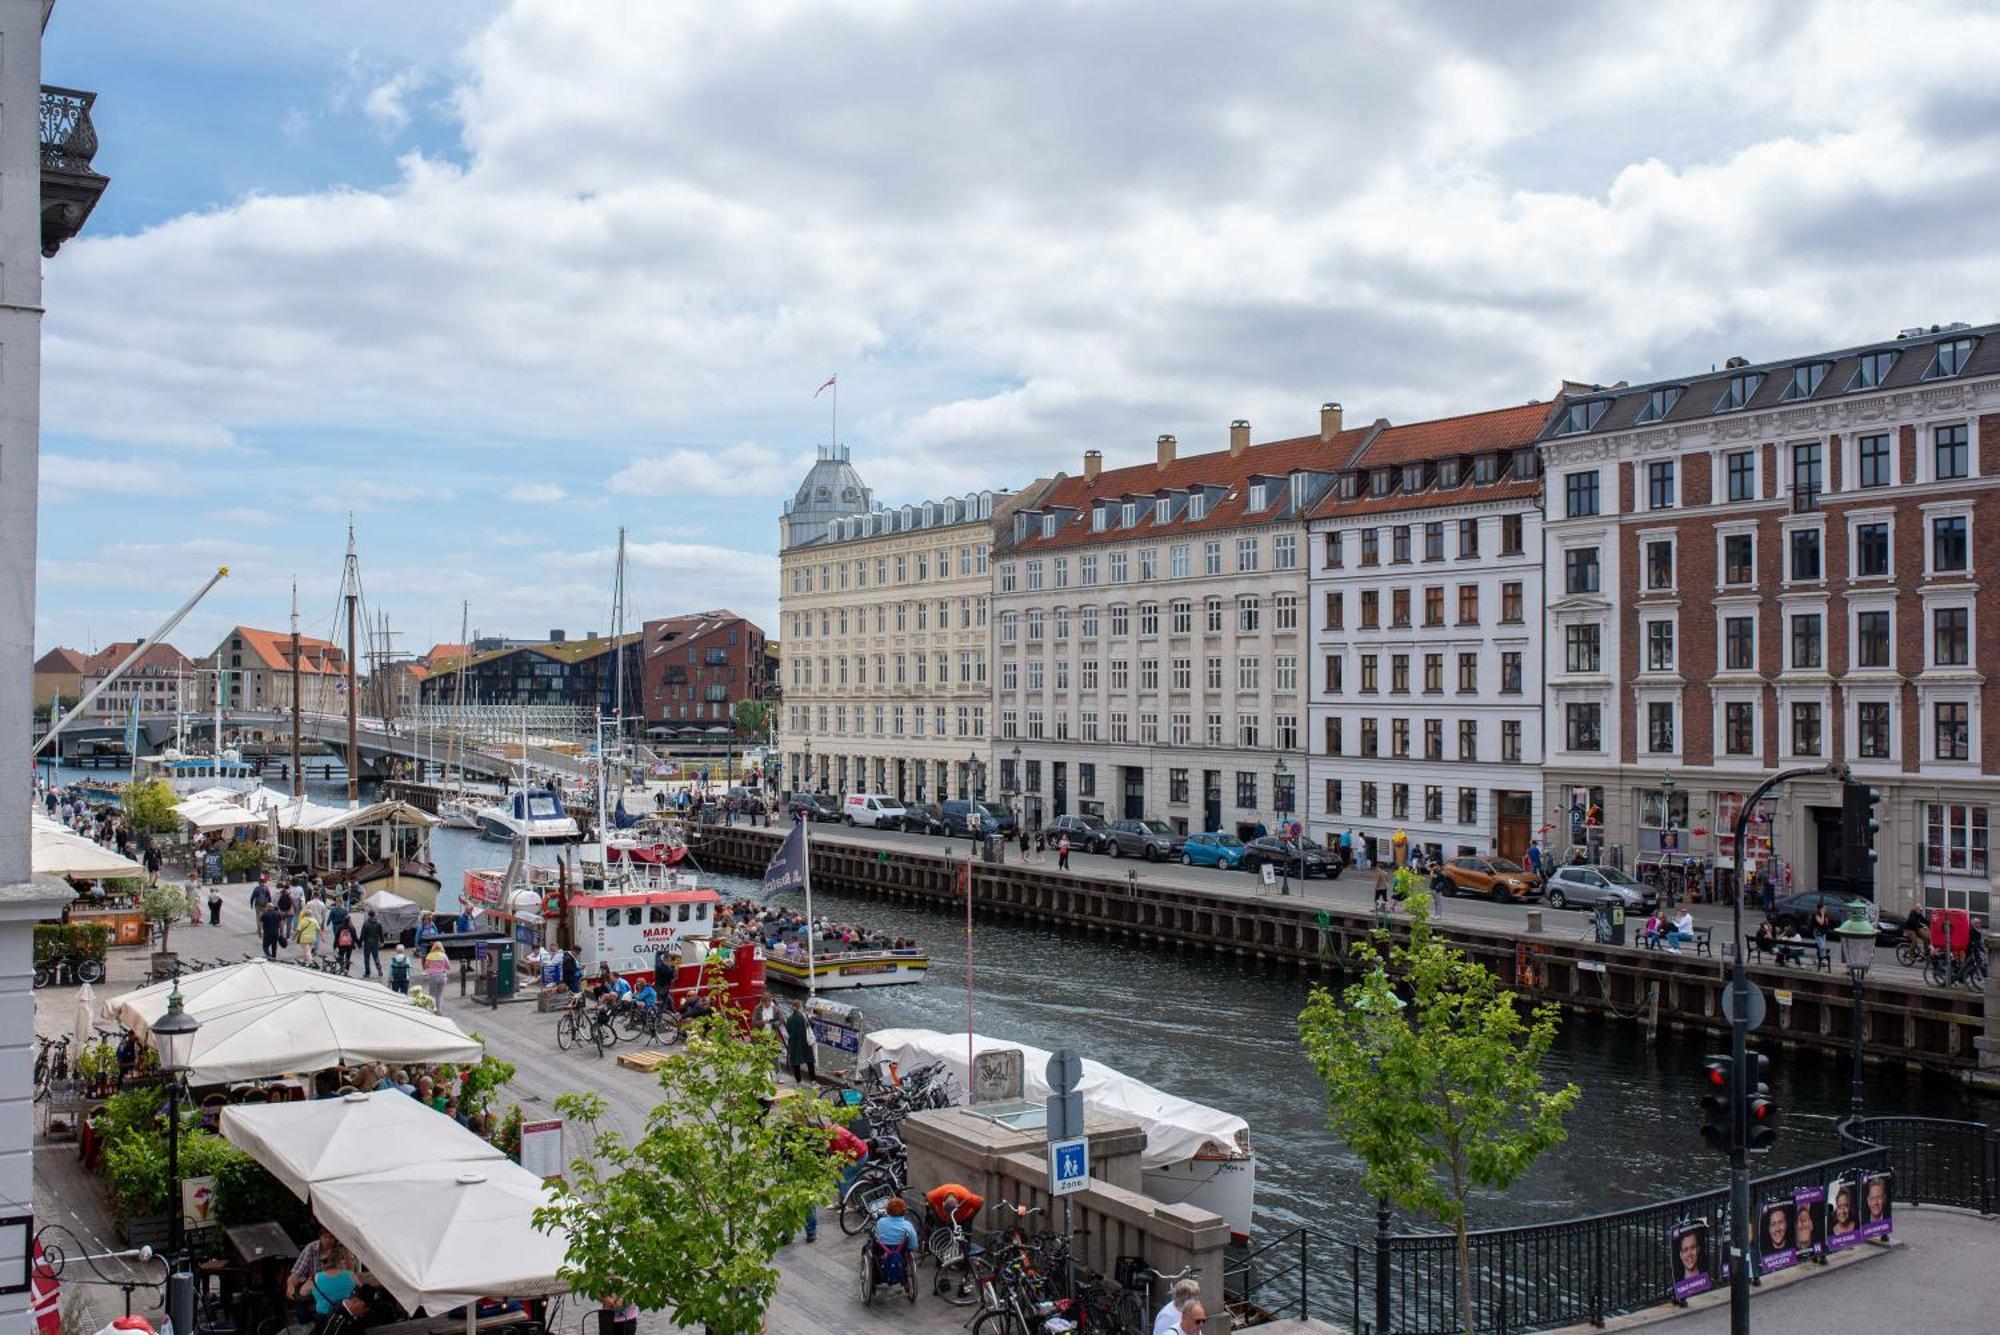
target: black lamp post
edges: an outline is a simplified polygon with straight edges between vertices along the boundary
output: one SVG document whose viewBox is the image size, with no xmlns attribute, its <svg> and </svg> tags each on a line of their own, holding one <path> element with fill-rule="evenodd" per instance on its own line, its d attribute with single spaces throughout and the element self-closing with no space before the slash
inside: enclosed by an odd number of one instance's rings
<svg viewBox="0 0 2000 1335">
<path fill-rule="evenodd" d="M 1274 809 L 1278 828 L 1276 832 L 1282 844 L 1288 838 L 1288 824 L 1286 819 L 1285 782 L 1288 772 L 1286 761 L 1282 756 L 1276 761 L 1274 788 Z M 1288 855 L 1281 864 L 1282 874 L 1281 895 L 1289 895 L 1289 872 L 1292 859 Z M 1302 886 L 1306 878 L 1303 863 L 1303 847 L 1294 850 L 1300 859 Z"/>
<path fill-rule="evenodd" d="M 167 1011 L 151 1028 L 162 1071 L 167 1078 L 169 1125 L 168 1159 L 170 1188 L 168 1204 L 168 1258 L 170 1267 L 178 1261 L 182 1242 L 180 1188 L 178 1157 L 178 1120 L 181 1084 L 190 1065 L 195 1036 L 200 1026 L 199 1021 L 185 1012 L 177 982 L 169 994 Z"/>
<path fill-rule="evenodd" d="M 1850 1096 L 1850 1116 L 1857 1119 L 1864 1113 L 1863 1079 L 1864 980 L 1871 966 L 1876 947 L 1876 929 L 1864 916 L 1858 914 L 1849 917 L 1835 929 L 1840 941 L 1843 963 L 1847 969 L 1851 984 L 1851 1016 L 1850 1020 L 1852 1061 Z"/>
</svg>

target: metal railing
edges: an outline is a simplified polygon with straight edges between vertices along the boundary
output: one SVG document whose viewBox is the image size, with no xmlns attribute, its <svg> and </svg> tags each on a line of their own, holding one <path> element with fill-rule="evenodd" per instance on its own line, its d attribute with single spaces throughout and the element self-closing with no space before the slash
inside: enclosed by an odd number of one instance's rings
<svg viewBox="0 0 2000 1335">
<path fill-rule="evenodd" d="M 1230 1261 L 1224 1271 L 1224 1288 L 1232 1303 L 1248 1309 L 1259 1320 L 1294 1318 L 1301 1320 L 1309 1319 L 1312 1301 L 1311 1284 L 1315 1277 L 1330 1273 L 1338 1254 L 1347 1253 L 1350 1266 L 1359 1269 L 1359 1244 L 1344 1243 L 1302 1226 L 1271 1238 Z M 1322 1310 L 1331 1310 L 1335 1303 L 1322 1293 Z M 1315 1253 L 1324 1258 L 1315 1266 Z"/>
<path fill-rule="evenodd" d="M 45 169 L 75 173 L 90 173 L 99 142 L 90 115 L 96 96 L 95 92 L 47 86 L 40 88 L 39 119 L 40 164 Z"/>
<path fill-rule="evenodd" d="M 1981 1123 L 1912 1116 L 1858 1118 L 1843 1122 L 1839 1128 L 1843 1146 L 1858 1148 L 1872 1146 L 1885 1149 L 1894 1178 L 1898 1203 L 1937 1205 L 1977 1211 L 1982 1214 L 2000 1213 L 2000 1129 Z"/>
</svg>

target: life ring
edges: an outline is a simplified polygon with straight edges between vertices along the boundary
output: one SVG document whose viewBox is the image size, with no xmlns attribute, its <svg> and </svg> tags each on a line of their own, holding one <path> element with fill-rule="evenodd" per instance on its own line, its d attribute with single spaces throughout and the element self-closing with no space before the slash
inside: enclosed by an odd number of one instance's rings
<svg viewBox="0 0 2000 1335">
<path fill-rule="evenodd" d="M 549 891 L 544 894 L 541 901 L 541 913 L 545 920 L 560 916 L 561 898 L 559 891 Z"/>
</svg>

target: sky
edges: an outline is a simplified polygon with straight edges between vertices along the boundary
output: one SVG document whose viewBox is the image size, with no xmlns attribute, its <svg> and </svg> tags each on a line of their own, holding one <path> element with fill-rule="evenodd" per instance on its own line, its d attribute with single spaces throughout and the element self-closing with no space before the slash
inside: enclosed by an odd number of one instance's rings
<svg viewBox="0 0 2000 1335">
<path fill-rule="evenodd" d="M 617 529 L 629 529 L 633 619 L 729 606 L 777 633 L 777 516 L 833 426 L 825 379 L 839 375 L 838 441 L 887 505 L 1076 470 L 1091 447 L 1111 466 L 1148 459 L 1161 432 L 1187 453 L 1220 447 L 1239 416 L 1261 441 L 1315 431 L 1321 401 L 1343 401 L 1349 421 L 1408 421 L 1550 397 L 1562 381 L 1646 380 L 1879 339 L 1913 324 L 1992 320 L 2000 173 L 2000 8 L 1938 4 L 1198 3 L 693 0 L 310 0 L 61 0 L 44 41 L 44 82 L 93 90 L 107 192 L 84 233 L 47 264 L 37 644 L 87 648 L 148 633 L 223 563 L 233 571 L 171 638 L 199 656 L 235 623 L 283 628 L 295 579 L 306 633 L 332 629 L 350 512 L 367 601 L 409 652 L 458 637 L 462 603 L 476 632 L 523 637 L 608 630 Z"/>
</svg>

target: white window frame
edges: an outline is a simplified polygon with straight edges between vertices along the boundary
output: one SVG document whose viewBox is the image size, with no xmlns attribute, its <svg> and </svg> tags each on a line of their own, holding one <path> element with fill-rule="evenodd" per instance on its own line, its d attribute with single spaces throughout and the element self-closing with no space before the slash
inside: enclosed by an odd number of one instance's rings
<svg viewBox="0 0 2000 1335">
<path fill-rule="evenodd" d="M 1923 619 L 1922 631 L 1923 645 L 1922 663 L 1924 673 L 1970 674 L 1976 671 L 1979 663 L 1978 642 L 1978 616 L 1975 592 L 1971 586 L 1922 591 L 1921 600 Z M 1940 665 L 1935 660 L 1935 611 L 1961 609 L 1967 611 L 1967 662 L 1963 664 Z"/>
<path fill-rule="evenodd" d="M 1892 425 L 1883 430 L 1868 429 L 1852 431 L 1843 436 L 1841 446 L 1842 494 L 1861 494 L 1880 493 L 1903 484 L 1907 480 L 1902 477 L 1899 431 Z M 1885 485 L 1864 487 L 1860 480 L 1860 441 L 1862 436 L 1886 435 L 1889 441 L 1889 481 Z"/>
<path fill-rule="evenodd" d="M 1950 500 L 1929 502 L 1919 506 L 1923 519 L 1922 541 L 1924 578 L 1929 579 L 1940 577 L 1970 579 L 1978 568 L 1976 527 L 1973 521 L 1974 501 L 1967 499 L 1955 498 Z M 1962 517 L 1966 520 L 1966 565 L 1963 570 L 1937 571 L 1933 564 L 1935 548 L 1933 525 L 1934 519 Z"/>
<path fill-rule="evenodd" d="M 1671 676 L 1678 672 L 1681 639 L 1678 628 L 1678 616 L 1675 612 L 1658 613 L 1650 612 L 1639 617 L 1637 654 L 1638 658 L 1637 668 L 1639 676 Z M 1654 668 L 1650 662 L 1651 626 L 1657 623 L 1669 624 L 1673 629 L 1673 660 L 1665 668 Z"/>
<path fill-rule="evenodd" d="M 1848 686 L 1843 691 L 1843 734 L 1845 741 L 1843 757 L 1855 768 L 1892 772 L 1900 769 L 1900 761 L 1904 751 L 1904 715 L 1901 709 L 1900 688 L 1886 683 L 1878 686 Z M 1889 754 L 1882 757 L 1863 757 L 1858 750 L 1858 724 L 1859 706 L 1865 704 L 1887 704 L 1890 709 Z"/>
<path fill-rule="evenodd" d="M 1747 676 L 1761 673 L 1762 644 L 1761 625 L 1761 602 L 1754 598 L 1739 598 L 1725 601 L 1719 600 L 1715 606 L 1715 624 L 1716 674 L 1720 677 L 1731 678 L 1739 674 Z M 1746 668 L 1733 668 L 1726 666 L 1727 643 L 1726 638 L 1727 623 L 1732 617 L 1747 615 L 1752 623 L 1753 635 L 1751 664 Z"/>
<path fill-rule="evenodd" d="M 1847 662 L 1841 665 L 1842 676 L 1860 676 L 1864 681 L 1878 672 L 1889 678 L 1897 675 L 1897 636 L 1898 632 L 1897 595 L 1893 590 L 1884 589 L 1850 593 L 1846 599 L 1847 625 Z M 1858 655 L 1858 618 L 1862 613 L 1886 612 L 1889 616 L 1889 662 L 1880 666 L 1861 666 Z"/>
<path fill-rule="evenodd" d="M 1980 463 L 1979 417 L 1974 416 L 1966 418 L 1950 417 L 1939 420 L 1927 420 L 1917 425 L 1918 471 L 1917 481 L 1921 483 L 1936 483 L 1935 430 L 1940 427 L 1964 426 L 1967 430 L 1967 475 L 1963 478 L 1946 479 L 1950 483 L 1959 483 L 1977 480 L 1981 476 Z"/>
<path fill-rule="evenodd" d="M 1714 530 L 1714 555 L 1717 586 L 1720 590 L 1754 589 L 1759 587 L 1758 577 L 1761 553 L 1758 542 L 1759 536 L 1757 524 L 1753 521 L 1740 521 L 1716 526 Z M 1750 563 L 1751 581 L 1744 585 L 1731 584 L 1726 581 L 1727 572 L 1726 555 L 1727 540 L 1732 537 L 1749 536 L 1752 544 L 1752 559 Z"/>
<path fill-rule="evenodd" d="M 1871 508 L 1864 510 L 1851 510 L 1846 515 L 1846 562 L 1847 578 L 1850 584 L 1893 584 L 1896 568 L 1896 527 L 1894 510 L 1886 508 Z M 1885 575 L 1858 575 L 1858 531 L 1861 526 L 1875 523 L 1885 523 L 1888 529 L 1889 570 Z"/>
</svg>

